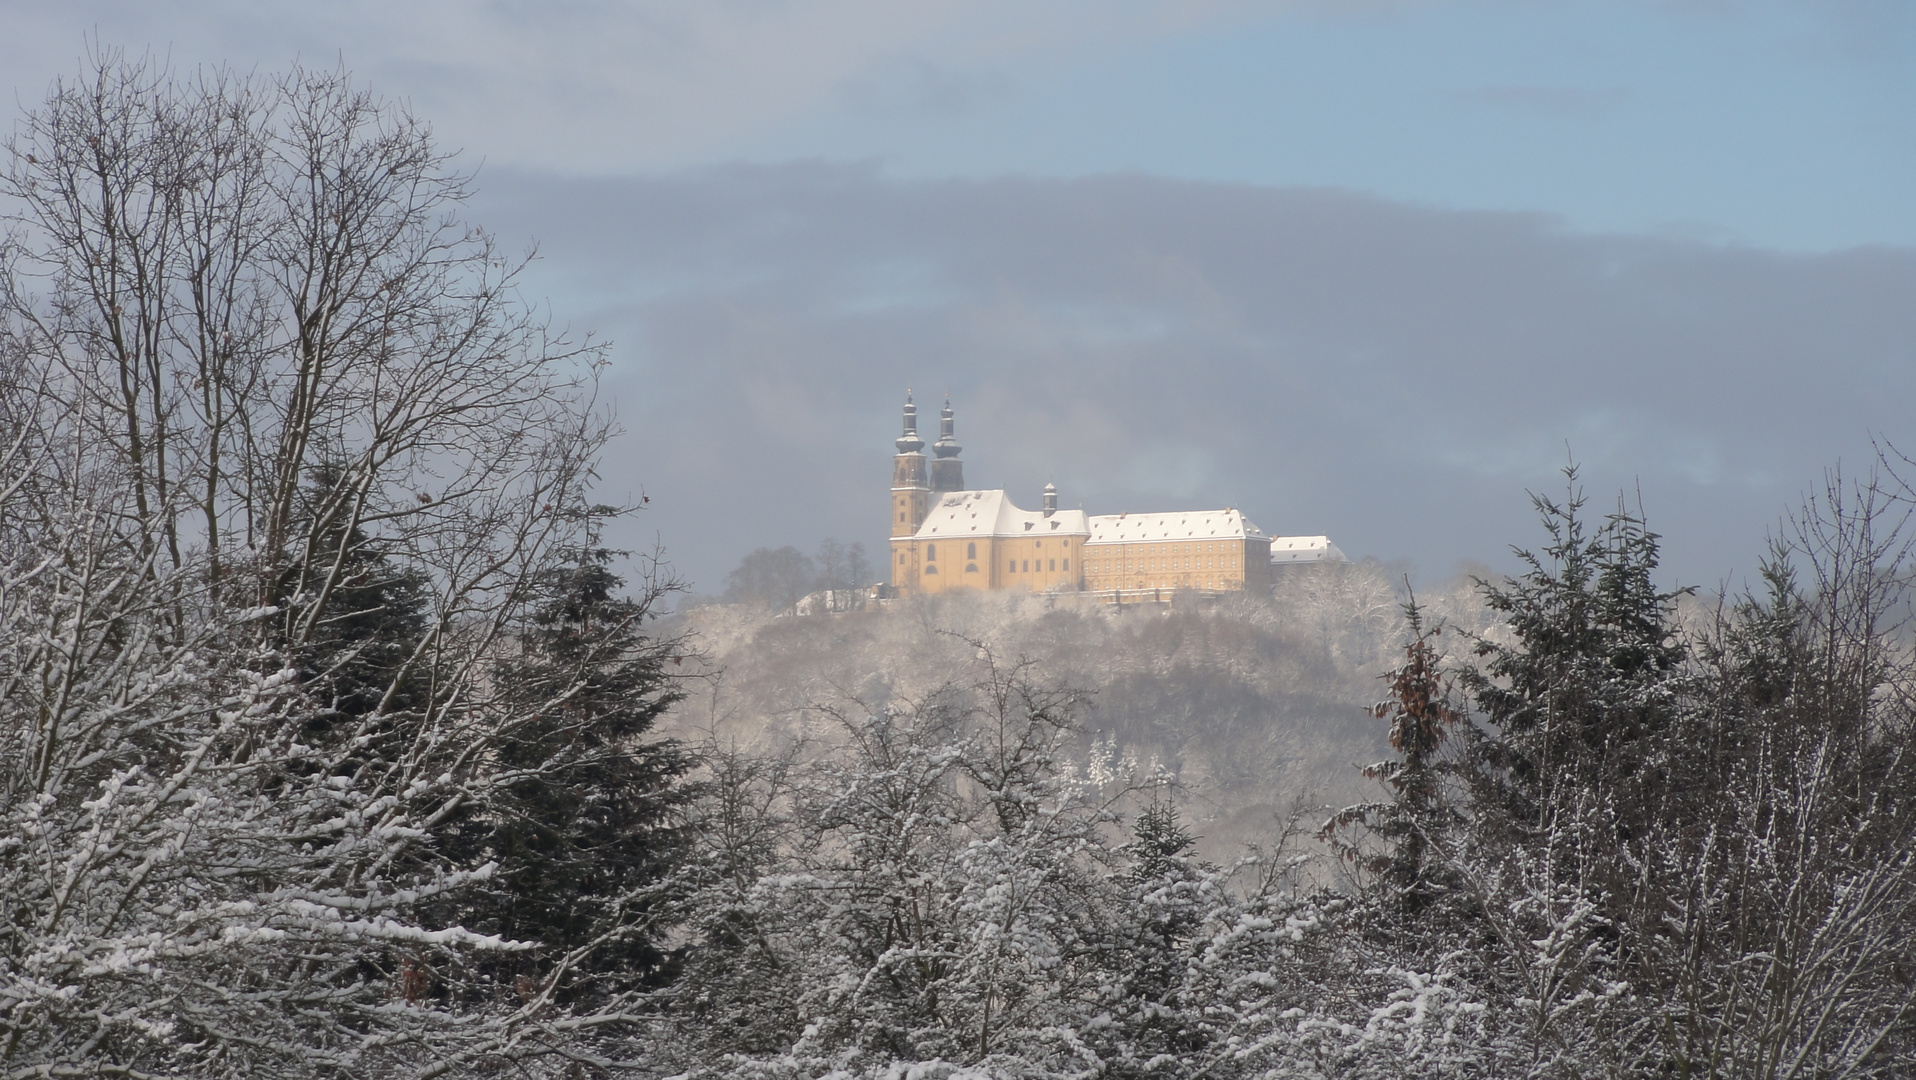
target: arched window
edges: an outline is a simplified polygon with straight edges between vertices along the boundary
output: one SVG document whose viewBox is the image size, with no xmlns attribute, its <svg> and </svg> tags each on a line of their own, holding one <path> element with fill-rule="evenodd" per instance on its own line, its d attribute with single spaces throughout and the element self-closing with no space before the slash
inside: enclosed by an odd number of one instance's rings
<svg viewBox="0 0 1916 1080">
<path fill-rule="evenodd" d="M 927 562 L 935 561 L 936 555 L 936 548 L 935 544 L 928 544 L 926 558 Z"/>
<path fill-rule="evenodd" d="M 974 563 L 968 563 L 965 569 L 965 573 L 974 573 L 978 572 L 978 566 Z"/>
<path fill-rule="evenodd" d="M 976 542 L 969 542 L 967 545 L 967 559 L 976 559 Z"/>
<path fill-rule="evenodd" d="M 936 575 L 938 572 L 936 565 L 927 565 L 924 570 L 924 574 L 929 575 Z"/>
</svg>

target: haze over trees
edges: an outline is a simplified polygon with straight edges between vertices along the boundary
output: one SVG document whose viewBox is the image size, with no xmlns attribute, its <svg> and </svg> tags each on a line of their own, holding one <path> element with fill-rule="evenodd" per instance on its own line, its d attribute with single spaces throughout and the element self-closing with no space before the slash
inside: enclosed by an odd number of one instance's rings
<svg viewBox="0 0 1916 1080">
<path fill-rule="evenodd" d="M 179 74 L 109 55 L 22 118 L 0 188 L 10 229 L 0 261 L 0 1076 L 1340 1077 L 1898 1077 L 1916 1071 L 1916 660 L 1909 631 L 1909 462 L 1890 451 L 1862 483 L 1834 478 L 1778 538 L 1757 592 L 1707 604 L 1658 582 L 1658 538 L 1632 513 L 1593 516 L 1577 487 L 1536 505 L 1545 530 L 1519 576 L 1405 600 L 1374 564 L 1286 573 L 1274 595 L 1119 614 L 1026 596 L 941 597 L 838 615 L 786 616 L 807 591 L 863 584 L 859 546 L 754 552 L 718 603 L 655 620 L 675 585 L 648 559 L 628 591 L 588 481 L 613 428 L 593 396 L 601 349 L 565 339 L 515 296 L 516 260 L 458 214 L 470 185 L 417 120 L 330 72 Z"/>
<path fill-rule="evenodd" d="M 727 575 L 723 598 L 727 603 L 744 604 L 787 613 L 795 612 L 801 599 L 816 591 L 855 591 L 873 586 L 874 571 L 860 542 L 845 545 L 832 537 L 823 541 L 814 555 L 808 555 L 791 546 L 756 549 L 744 556 L 739 565 Z"/>
<path fill-rule="evenodd" d="M 712 672 L 664 722 L 676 736 L 698 742 L 711 733 L 768 751 L 805 739 L 818 721 L 814 706 L 854 695 L 873 708 L 970 680 L 975 651 L 967 641 L 989 642 L 1002 655 L 1034 661 L 1050 681 L 1086 690 L 1079 751 L 1098 749 L 1176 779 L 1179 807 L 1212 849 L 1230 850 L 1266 825 L 1271 812 L 1299 798 L 1356 800 L 1369 788 L 1351 763 L 1372 761 L 1387 749 L 1382 733 L 1353 702 L 1368 702 L 1395 651 L 1399 601 L 1388 569 L 1370 562 L 1320 566 L 1281 575 L 1273 598 L 1227 597 L 1213 607 L 1182 597 L 1167 611 L 1152 605 L 1123 611 L 1018 593 L 960 593 L 815 620 L 749 604 L 692 606 L 674 625 L 699 643 L 698 670 Z M 1466 582 L 1453 591 L 1425 598 L 1463 625 L 1484 613 Z"/>
</svg>

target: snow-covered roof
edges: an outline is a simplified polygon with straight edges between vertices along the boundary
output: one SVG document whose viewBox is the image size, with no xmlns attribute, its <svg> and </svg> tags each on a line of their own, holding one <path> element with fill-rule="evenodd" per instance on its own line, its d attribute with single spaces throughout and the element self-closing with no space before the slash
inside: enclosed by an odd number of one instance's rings
<svg viewBox="0 0 1916 1080">
<path fill-rule="evenodd" d="M 1273 563 L 1338 562 L 1348 561 L 1343 552 L 1325 536 L 1294 536 L 1273 538 L 1271 553 Z"/>
<path fill-rule="evenodd" d="M 933 505 L 916 535 L 920 540 L 957 537 L 1024 536 L 1082 534 L 1088 532 L 1086 513 L 1081 510 L 1056 510 L 1048 517 L 1041 511 L 1023 510 L 1012 503 L 1005 490 L 945 492 Z"/>
<path fill-rule="evenodd" d="M 1162 513 L 1102 515 L 1089 518 L 1091 537 L 1089 543 L 1158 540 L 1260 538 L 1265 535 L 1238 510 L 1228 509 Z"/>
</svg>

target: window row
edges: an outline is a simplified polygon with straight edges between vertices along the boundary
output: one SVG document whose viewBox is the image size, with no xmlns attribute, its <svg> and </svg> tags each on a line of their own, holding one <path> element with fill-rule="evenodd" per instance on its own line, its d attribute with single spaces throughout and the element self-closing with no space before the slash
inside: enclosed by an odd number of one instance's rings
<svg viewBox="0 0 1916 1080">
<path fill-rule="evenodd" d="M 973 542 L 967 542 L 965 559 L 972 560 L 977 559 L 977 544 Z M 928 544 L 926 551 L 926 562 L 936 562 L 937 554 L 937 544 Z M 900 558 L 901 565 L 905 561 L 902 552 Z"/>
<path fill-rule="evenodd" d="M 1237 568 L 1238 559 L 1223 559 L 1208 558 L 1204 559 L 1163 560 L 1159 559 L 1139 560 L 1096 560 L 1090 568 L 1095 572 L 1133 570 L 1181 570 Z"/>
</svg>

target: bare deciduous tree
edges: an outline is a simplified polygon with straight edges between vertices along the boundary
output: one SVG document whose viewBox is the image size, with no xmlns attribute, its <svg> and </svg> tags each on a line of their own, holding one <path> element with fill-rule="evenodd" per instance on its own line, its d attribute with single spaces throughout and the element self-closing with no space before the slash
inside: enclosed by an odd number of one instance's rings
<svg viewBox="0 0 1916 1080">
<path fill-rule="evenodd" d="M 559 981 L 600 943 L 579 945 L 519 988 L 485 984 L 470 954 L 528 947 L 427 918 L 494 870 L 483 847 L 464 863 L 444 856 L 440 831 L 485 817 L 504 786 L 556 765 L 534 758 L 502 771 L 498 750 L 577 690 L 555 684 L 547 700 L 502 693 L 495 674 L 539 589 L 609 511 L 585 500 L 594 459 L 613 429 L 593 399 L 599 348 L 568 342 L 514 291 L 523 264 L 457 215 L 470 184 L 417 119 L 332 72 L 297 69 L 273 79 L 215 71 L 184 75 L 107 52 L 20 121 L 0 186 L 8 226 L 0 285 L 0 995 L 0 1074 L 431 1075 L 468 1072 L 481 1060 L 606 1059 L 599 1033 L 623 1023 L 626 997 L 578 1013 L 559 1006 Z M 600 931 L 623 940 L 648 931 L 627 921 Z"/>
</svg>

